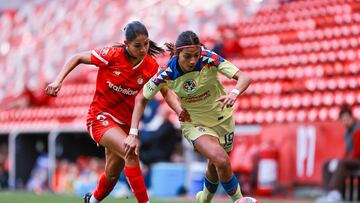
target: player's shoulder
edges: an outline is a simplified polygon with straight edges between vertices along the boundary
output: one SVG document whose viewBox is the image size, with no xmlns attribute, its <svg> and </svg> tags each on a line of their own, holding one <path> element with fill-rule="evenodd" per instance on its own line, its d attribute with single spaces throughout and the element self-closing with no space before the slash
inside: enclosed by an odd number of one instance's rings
<svg viewBox="0 0 360 203">
<path fill-rule="evenodd" d="M 176 70 L 177 62 L 178 57 L 176 56 L 174 56 L 169 59 L 164 67 L 168 68 L 172 70 Z"/>
<path fill-rule="evenodd" d="M 155 58 L 148 54 L 147 54 L 144 59 L 144 62 L 149 66 L 157 68 L 159 67 L 158 63 Z"/>
<path fill-rule="evenodd" d="M 177 73 L 177 57 L 175 56 L 176 57 L 171 57 L 167 62 L 166 64 L 161 67 L 161 72 L 165 72 L 170 78 L 174 78 L 172 76 Z"/>
<path fill-rule="evenodd" d="M 174 66 L 174 61 L 176 65 L 176 59 L 177 58 L 173 57 L 168 61 L 167 61 L 165 65 L 163 65 L 159 68 L 157 72 L 153 77 L 152 82 L 153 82 L 157 85 L 162 84 L 160 83 L 164 83 L 167 81 L 176 79 L 175 78 L 176 73 L 177 75 L 176 66 Z"/>
<path fill-rule="evenodd" d="M 209 49 L 203 46 L 201 46 L 201 56 L 211 57 L 213 55 L 218 55 L 216 53 Z"/>
<path fill-rule="evenodd" d="M 108 47 L 109 51 L 112 55 L 114 57 L 125 57 L 124 52 L 124 50 L 125 52 L 124 47 L 120 46 L 116 46 L 118 45 L 114 46 Z"/>
<path fill-rule="evenodd" d="M 106 59 L 110 59 L 114 57 L 120 57 L 122 52 L 123 52 L 123 47 L 117 46 L 107 46 L 93 50 L 93 54 L 97 54 L 100 57 Z"/>
<path fill-rule="evenodd" d="M 225 61 L 221 56 L 211 50 L 206 48 L 203 45 L 201 48 L 201 59 L 204 64 L 208 64 L 216 67 L 221 63 Z"/>
<path fill-rule="evenodd" d="M 100 54 L 103 56 L 110 54 L 123 52 L 124 48 L 120 46 L 107 46 L 103 47 L 99 49 L 98 49 Z"/>
<path fill-rule="evenodd" d="M 142 63 L 144 63 L 142 64 L 146 67 L 143 72 L 143 73 L 149 77 L 151 77 L 155 74 L 156 74 L 157 71 L 159 67 L 159 65 L 155 58 L 154 59 L 151 55 L 147 54 L 144 59 Z"/>
<path fill-rule="evenodd" d="M 168 74 L 166 75 L 171 75 L 176 71 L 176 67 L 177 61 L 176 57 L 174 57 L 170 58 L 164 65 L 161 65 L 158 71 L 159 73 Z"/>
</svg>

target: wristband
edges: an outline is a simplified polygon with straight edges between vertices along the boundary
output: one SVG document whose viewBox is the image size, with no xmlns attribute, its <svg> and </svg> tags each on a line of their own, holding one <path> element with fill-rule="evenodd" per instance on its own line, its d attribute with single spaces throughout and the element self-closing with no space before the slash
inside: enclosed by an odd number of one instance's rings
<svg viewBox="0 0 360 203">
<path fill-rule="evenodd" d="M 231 93 L 233 93 L 237 95 L 241 94 L 240 93 L 240 91 L 239 90 L 234 88 L 234 89 L 231 90 Z"/>
<path fill-rule="evenodd" d="M 138 129 L 136 128 L 131 128 L 129 132 L 129 134 L 137 136 L 138 134 Z"/>
</svg>

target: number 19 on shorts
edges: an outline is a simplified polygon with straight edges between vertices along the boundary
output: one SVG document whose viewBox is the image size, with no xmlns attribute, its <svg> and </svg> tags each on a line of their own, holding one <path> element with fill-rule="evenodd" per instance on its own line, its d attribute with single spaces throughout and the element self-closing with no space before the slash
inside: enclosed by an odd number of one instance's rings
<svg viewBox="0 0 360 203">
<path fill-rule="evenodd" d="M 225 135 L 224 138 L 224 147 L 231 146 L 233 143 L 234 136 L 234 132 L 232 132 L 230 133 Z"/>
</svg>

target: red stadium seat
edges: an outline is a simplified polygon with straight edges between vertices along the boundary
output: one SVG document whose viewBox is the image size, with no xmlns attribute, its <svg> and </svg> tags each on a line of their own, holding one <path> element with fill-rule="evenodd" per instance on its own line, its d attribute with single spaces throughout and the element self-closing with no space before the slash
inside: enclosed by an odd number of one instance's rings
<svg viewBox="0 0 360 203">
<path fill-rule="evenodd" d="M 244 95 L 240 97 L 236 107 L 235 116 L 236 122 L 242 124 L 285 122 L 309 122 L 333 120 L 337 119 L 338 107 L 345 103 L 355 106 L 356 116 L 360 119 L 360 92 L 356 89 L 360 87 L 360 49 L 360 24 L 359 4 L 355 1 L 320 0 L 314 1 L 306 1 L 292 1 L 280 5 L 276 8 L 260 8 L 259 12 L 251 18 L 246 19 L 240 15 L 237 24 L 223 27 L 218 25 L 219 33 L 225 31 L 237 34 L 238 38 L 236 42 L 241 45 L 241 55 L 228 59 L 241 70 L 249 74 L 254 81 Z M 80 50 L 84 45 L 76 43 L 82 39 L 91 43 L 85 46 L 96 45 L 106 40 L 111 39 L 115 41 L 118 37 L 110 35 L 117 27 L 123 23 L 121 18 L 108 18 L 109 29 L 107 34 L 101 35 L 93 34 L 95 25 L 101 25 L 100 20 L 93 20 L 92 27 L 85 23 L 83 27 L 75 26 L 84 21 L 85 17 L 75 14 L 71 19 L 54 21 L 54 27 L 51 31 L 49 47 L 54 46 L 59 47 L 62 51 L 52 58 L 48 49 L 35 42 L 44 40 L 44 36 L 39 36 L 27 31 L 28 22 L 25 18 L 14 25 L 15 30 L 24 30 L 21 34 L 0 24 L 2 32 L 1 41 L 8 41 L 12 45 L 11 50 L 13 52 L 21 48 L 24 52 L 25 57 L 15 58 L 28 70 L 44 70 L 43 64 L 36 68 L 39 59 L 46 59 L 44 65 L 61 67 L 60 62 L 76 50 Z M 55 125 L 55 122 L 77 122 L 84 119 L 93 96 L 97 73 L 97 69 L 87 69 L 79 73 L 81 79 L 69 79 L 63 86 L 58 98 L 53 99 L 47 107 L 30 107 L 23 109 L 0 110 L 0 122 L 2 127 L 5 121 L 16 127 L 19 123 L 30 125 L 30 121 L 34 121 L 34 126 L 42 126 L 46 121 Z M 122 8 L 126 6 L 114 1 L 107 1 L 108 5 L 103 4 L 97 5 L 97 12 L 90 10 L 85 20 L 92 20 L 88 16 L 92 16 L 96 19 L 106 15 L 108 8 Z M 80 11 L 94 2 L 88 0 L 81 3 L 65 1 L 63 10 L 67 12 L 71 10 Z M 50 2 L 44 2 L 44 10 L 37 11 L 36 15 L 44 15 L 51 19 L 55 13 L 58 3 Z M 15 61 L 11 54 L 0 56 L 0 69 L 6 65 L 5 61 Z M 220 79 L 228 90 L 234 87 L 235 80 Z M 72 38 L 62 41 L 58 40 L 65 32 L 74 34 Z M 46 74 L 51 77 L 57 70 L 48 68 Z M 34 47 L 26 45 L 29 39 L 34 41 Z M 35 58 L 30 57 L 35 50 L 38 50 Z M 161 20 L 158 29 L 164 29 Z M 11 72 L 7 66 L 4 73 Z M 38 21 L 39 27 L 45 23 Z M 44 35 L 49 34 L 45 28 Z"/>
<path fill-rule="evenodd" d="M 302 109 L 296 112 L 296 121 L 299 122 L 304 122 L 307 118 L 306 119 L 306 114 L 307 114 L 305 110 Z"/>
<path fill-rule="evenodd" d="M 275 120 L 275 116 L 273 111 L 266 111 L 265 116 L 265 121 L 268 123 L 273 123 Z"/>
<path fill-rule="evenodd" d="M 318 110 L 313 108 L 309 110 L 307 116 L 307 120 L 311 122 L 313 122 L 317 120 L 318 118 Z"/>
<path fill-rule="evenodd" d="M 286 112 L 285 117 L 286 121 L 292 123 L 290 122 L 294 122 L 296 119 L 296 114 L 294 110 L 290 110 Z"/>
</svg>

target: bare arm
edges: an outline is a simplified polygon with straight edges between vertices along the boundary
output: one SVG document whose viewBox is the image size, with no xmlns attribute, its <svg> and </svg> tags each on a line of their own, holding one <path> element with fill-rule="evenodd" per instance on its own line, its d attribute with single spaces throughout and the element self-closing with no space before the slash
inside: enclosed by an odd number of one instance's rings
<svg viewBox="0 0 360 203">
<path fill-rule="evenodd" d="M 47 86 L 45 90 L 47 94 L 48 94 L 55 97 L 59 91 L 61 87 L 61 85 L 66 76 L 76 67 L 80 64 L 91 64 L 91 59 L 90 61 L 91 56 L 91 52 L 89 50 L 88 52 L 84 52 L 77 54 L 73 56 L 67 61 L 54 81 Z"/>
<path fill-rule="evenodd" d="M 236 101 L 237 97 L 243 93 L 249 86 L 251 84 L 251 80 L 249 76 L 241 71 L 239 69 L 233 77 L 233 79 L 237 80 L 237 82 L 234 88 L 228 95 L 220 97 L 220 98 L 217 100 L 222 102 L 222 106 L 221 104 L 222 110 L 226 105 L 226 107 L 230 107 L 233 106 Z"/>
<path fill-rule="evenodd" d="M 184 109 L 181 106 L 177 95 L 167 87 L 161 87 L 160 91 L 163 97 L 172 110 L 179 116 L 183 113 Z M 138 129 L 141 118 L 145 108 L 148 101 L 143 95 L 140 95 L 136 98 L 135 105 L 132 116 L 131 128 L 133 128 Z"/>
<path fill-rule="evenodd" d="M 135 105 L 132 116 L 131 127 L 132 128 L 138 129 L 140 120 L 141 120 L 142 115 L 147 104 L 148 100 L 141 94 L 139 94 L 136 99 L 135 101 Z"/>
<path fill-rule="evenodd" d="M 161 91 L 162 95 L 166 102 L 174 112 L 178 115 L 179 119 L 179 121 L 186 122 L 191 122 L 191 118 L 190 115 L 186 109 L 182 108 L 178 97 L 176 94 L 167 87 L 163 87 L 160 91 Z"/>
<path fill-rule="evenodd" d="M 132 116 L 131 127 L 129 134 L 129 136 L 125 139 L 124 144 L 125 142 L 125 157 L 128 157 L 131 153 L 135 152 L 136 155 L 140 154 L 139 153 L 139 146 L 137 137 L 139 125 L 142 116 L 145 108 L 148 101 L 142 94 L 139 94 L 136 99 L 135 101 L 135 105 Z M 165 100 L 170 107 L 176 112 L 179 117 L 180 122 L 181 121 L 191 121 L 190 116 L 186 109 L 182 109 L 182 108 L 178 99 L 177 95 L 168 88 L 163 86 L 160 90 Z"/>
<path fill-rule="evenodd" d="M 127 158 L 130 154 L 134 153 L 139 156 L 139 150 L 138 131 L 139 123 L 140 121 L 146 105 L 148 101 L 142 94 L 140 94 L 136 97 L 135 104 L 132 116 L 131 127 L 129 134 L 126 138 L 124 142 L 125 146 L 125 157 Z"/>
<path fill-rule="evenodd" d="M 182 111 L 183 110 L 181 106 L 177 95 L 167 87 L 163 87 L 160 91 L 162 95 L 166 102 L 174 112 L 179 116 Z"/>
<path fill-rule="evenodd" d="M 131 128 L 133 128 L 138 129 L 141 118 L 145 108 L 148 101 L 142 94 L 138 95 L 135 101 L 135 105 L 132 116 Z M 176 113 L 178 116 L 183 110 L 178 100 L 178 96 L 167 87 L 163 87 L 159 90 L 167 103 Z"/>
<path fill-rule="evenodd" d="M 238 95 L 241 95 L 248 87 L 251 83 L 252 81 L 248 75 L 243 72 L 239 70 L 233 77 L 233 79 L 237 80 L 236 86 L 233 88 L 239 90 L 240 94 Z"/>
</svg>

